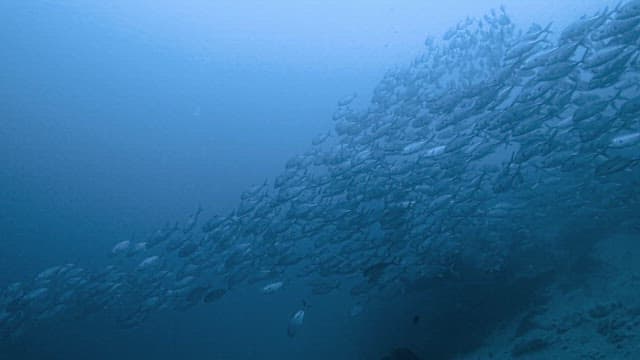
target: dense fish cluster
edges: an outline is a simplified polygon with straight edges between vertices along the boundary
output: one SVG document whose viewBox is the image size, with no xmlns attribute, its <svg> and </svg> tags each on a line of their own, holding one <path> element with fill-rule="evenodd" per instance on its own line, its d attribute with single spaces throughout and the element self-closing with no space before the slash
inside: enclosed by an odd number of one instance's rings
<svg viewBox="0 0 640 360">
<path fill-rule="evenodd" d="M 640 224 L 640 4 L 637 0 L 581 18 L 558 32 L 533 24 L 526 32 L 517 28 L 503 10 L 493 11 L 481 19 L 467 19 L 448 31 L 441 40 L 427 39 L 425 52 L 408 66 L 389 71 L 376 88 L 368 108 L 354 111 L 351 96 L 338 103 L 334 131 L 314 138 L 308 152 L 291 158 L 275 181 L 247 189 L 231 214 L 203 219 L 200 209 L 180 223 L 168 224 L 142 242 L 124 241 L 112 247 L 110 265 L 97 272 L 69 264 L 45 269 L 32 280 L 11 284 L 0 293 L 0 339 L 9 339 L 40 319 L 85 317 L 95 312 L 108 312 L 124 328 L 135 327 L 159 309 L 184 309 L 218 300 L 240 287 L 252 286 L 266 295 L 298 282 L 308 285 L 309 299 L 338 290 L 352 295 L 356 315 L 368 301 L 399 295 L 433 279 L 454 281 L 471 273 L 480 279 L 502 279 L 535 275 L 566 254 L 553 245 L 557 230 L 586 223 L 605 229 L 631 228 Z M 292 337 L 303 323 L 305 309 L 292 309 L 288 332 Z M 526 266 L 512 260 L 528 254 L 543 254 Z"/>
</svg>

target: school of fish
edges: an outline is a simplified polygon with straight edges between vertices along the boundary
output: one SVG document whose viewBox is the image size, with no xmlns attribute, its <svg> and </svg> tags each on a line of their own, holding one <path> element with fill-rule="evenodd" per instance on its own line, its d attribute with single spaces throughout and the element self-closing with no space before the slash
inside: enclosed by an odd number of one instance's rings
<svg viewBox="0 0 640 360">
<path fill-rule="evenodd" d="M 46 319 L 72 319 L 100 312 L 110 313 L 121 328 L 134 328 L 159 309 L 184 310 L 199 305 L 214 303 L 240 287 L 252 287 L 268 296 L 298 282 L 308 286 L 307 300 L 320 301 L 324 294 L 345 290 L 353 299 L 355 315 L 367 302 L 400 295 L 425 279 L 454 280 L 469 271 L 488 279 L 521 276 L 547 270 L 542 266 L 520 266 L 511 260 L 534 249 L 549 258 L 569 257 L 554 246 L 554 230 L 584 224 L 605 229 L 629 228 L 639 232 L 640 214 L 640 0 L 636 0 L 577 19 L 564 29 L 535 25 L 520 31 L 503 10 L 492 11 L 480 19 L 466 19 L 437 39 L 427 38 L 424 53 L 407 66 L 388 71 L 378 84 L 366 109 L 353 110 L 354 95 L 340 101 L 334 114 L 335 129 L 314 138 L 308 151 L 290 159 L 277 179 L 246 189 L 233 212 L 204 219 L 200 208 L 185 221 L 164 226 L 143 241 L 121 241 L 110 250 L 110 265 L 102 269 L 85 269 L 72 264 L 50 267 L 29 280 L 14 283 L 0 291 L 0 342 L 16 337 L 33 324 Z M 305 308 L 292 310 L 287 332 L 292 337 L 303 323 Z"/>
</svg>

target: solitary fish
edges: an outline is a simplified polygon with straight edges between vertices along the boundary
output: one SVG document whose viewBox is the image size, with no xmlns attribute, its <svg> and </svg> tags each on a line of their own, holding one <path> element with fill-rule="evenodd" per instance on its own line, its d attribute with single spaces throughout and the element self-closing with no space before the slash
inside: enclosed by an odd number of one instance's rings
<svg viewBox="0 0 640 360">
<path fill-rule="evenodd" d="M 282 281 L 278 281 L 264 286 L 261 291 L 263 292 L 261 293 L 268 294 L 273 293 L 281 289 L 284 283 Z"/>
<path fill-rule="evenodd" d="M 293 315 L 289 321 L 288 326 L 287 333 L 289 337 L 294 337 L 301 327 L 303 323 L 305 314 L 305 312 L 302 308 L 301 310 L 299 310 L 295 313 Z"/>
</svg>

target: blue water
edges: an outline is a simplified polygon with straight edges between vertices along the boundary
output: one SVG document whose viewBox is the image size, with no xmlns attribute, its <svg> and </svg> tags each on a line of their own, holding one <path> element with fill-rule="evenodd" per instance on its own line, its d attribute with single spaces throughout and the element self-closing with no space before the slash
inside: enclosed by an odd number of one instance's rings
<svg viewBox="0 0 640 360">
<path fill-rule="evenodd" d="M 142 240 L 167 223 L 182 222 L 201 205 L 204 219 L 235 210 L 244 189 L 267 180 L 272 184 L 292 156 L 308 151 L 313 138 L 335 127 L 332 117 L 340 99 L 357 92 L 354 109 L 367 109 L 376 86 L 388 70 L 407 65 L 424 51 L 424 40 L 428 35 L 438 38 L 459 21 L 484 14 L 504 4 L 514 22 L 526 30 L 530 22 L 553 23 L 559 30 L 583 14 L 592 14 L 616 1 L 466 1 L 444 4 L 433 1 L 355 1 L 346 3 L 338 1 L 211 2 L 195 0 L 186 4 L 167 1 L 112 2 L 36 1 L 6 1 L 0 7 L 0 289 L 14 282 L 32 280 L 41 270 L 68 262 L 94 272 L 116 261 L 107 255 L 115 243 L 131 239 Z M 282 290 L 266 297 L 257 290 L 261 284 L 244 286 L 229 292 L 220 301 L 183 310 L 166 309 L 156 312 L 132 329 L 120 329 L 109 312 L 34 322 L 0 348 L 0 359 L 301 359 L 379 359 L 395 347 L 429 341 L 411 320 L 420 310 L 424 295 L 392 297 L 366 306 L 365 316 L 348 316 L 353 303 L 347 286 L 322 297 L 309 296 L 306 288 L 291 281 Z M 303 330 L 293 338 L 286 336 L 287 321 L 304 299 L 309 303 Z M 421 317 L 418 326 L 430 326 Z"/>
</svg>

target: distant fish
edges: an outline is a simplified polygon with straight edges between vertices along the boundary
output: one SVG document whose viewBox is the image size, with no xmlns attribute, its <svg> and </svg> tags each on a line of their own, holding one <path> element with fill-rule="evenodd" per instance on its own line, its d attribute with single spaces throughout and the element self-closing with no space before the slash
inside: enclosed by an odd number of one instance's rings
<svg viewBox="0 0 640 360">
<path fill-rule="evenodd" d="M 138 269 L 140 270 L 144 270 L 148 268 L 150 268 L 154 266 L 160 262 L 160 258 L 156 255 L 157 256 L 152 256 L 147 258 L 140 262 L 139 266 L 138 264 Z"/>
<path fill-rule="evenodd" d="M 613 174 L 622 171 L 635 165 L 640 159 L 631 159 L 620 157 L 614 157 L 606 161 L 596 167 L 595 174 L 599 176 L 603 176 Z"/>
<path fill-rule="evenodd" d="M 204 303 L 211 303 L 220 299 L 226 294 L 226 290 L 222 288 L 218 288 L 210 291 L 206 294 L 205 294 L 203 299 Z"/>
<path fill-rule="evenodd" d="M 640 15 L 640 1 L 636 0 L 632 0 L 619 7 L 617 12 L 614 18 L 623 20 L 638 16 Z"/>
<path fill-rule="evenodd" d="M 266 294 L 270 294 L 275 292 L 282 288 L 284 284 L 282 281 L 278 281 L 278 282 L 271 283 L 266 285 L 261 289 L 262 293 Z"/>
<path fill-rule="evenodd" d="M 41 272 L 36 276 L 36 280 L 39 281 L 47 280 L 54 276 L 61 268 L 60 266 L 53 266 Z"/>
<path fill-rule="evenodd" d="M 308 306 L 305 300 L 302 301 L 303 308 L 295 312 L 291 317 L 288 324 L 287 333 L 289 337 L 294 337 L 300 329 L 304 321 L 305 314 L 305 310 Z"/>
<path fill-rule="evenodd" d="M 192 214 L 187 219 L 183 229 L 183 233 L 186 234 L 190 233 L 195 227 L 198 221 L 199 217 L 203 210 L 201 206 L 198 206 L 197 210 Z"/>
<path fill-rule="evenodd" d="M 312 145 L 316 146 L 321 144 L 326 140 L 328 139 L 331 133 L 329 132 L 325 133 L 324 133 L 316 135 L 312 140 Z"/>
<path fill-rule="evenodd" d="M 311 291 L 313 295 L 324 295 L 329 293 L 336 289 L 340 286 L 340 282 L 336 280 L 337 281 L 316 282 L 318 283 L 313 284 L 312 289 Z"/>
<path fill-rule="evenodd" d="M 188 294 L 187 292 L 186 298 L 187 302 L 191 304 L 196 304 L 200 302 L 200 301 L 204 301 L 204 299 L 207 294 L 207 292 L 208 288 L 204 286 L 198 286 L 190 290 Z"/>
<path fill-rule="evenodd" d="M 129 240 L 128 240 L 117 243 L 112 249 L 111 252 L 112 257 L 113 256 L 118 256 L 118 255 L 127 253 L 130 247 L 131 243 Z"/>
<path fill-rule="evenodd" d="M 437 156 L 445 152 L 446 146 L 442 145 L 441 145 L 429 149 L 425 151 L 424 156 L 429 157 Z"/>
<path fill-rule="evenodd" d="M 49 289 L 45 287 L 41 288 L 39 288 L 34 290 L 30 292 L 24 296 L 23 300 L 31 301 L 35 301 L 40 300 L 46 297 L 46 296 L 49 292 Z"/>
<path fill-rule="evenodd" d="M 352 101 L 356 99 L 357 95 L 357 93 L 353 93 L 353 94 L 346 96 L 338 101 L 338 106 L 345 106 L 349 105 Z"/>
<path fill-rule="evenodd" d="M 288 324 L 287 333 L 289 337 L 294 337 L 297 333 L 301 327 L 303 323 L 305 314 L 305 311 L 301 309 L 294 313 L 290 319 Z"/>
<path fill-rule="evenodd" d="M 398 259 L 394 259 L 391 261 L 384 261 L 376 263 L 367 267 L 362 270 L 363 276 L 367 279 L 369 283 L 373 283 L 378 281 L 382 276 L 387 268 L 391 265 L 398 265 Z"/>
<path fill-rule="evenodd" d="M 412 154 L 418 151 L 420 151 L 427 142 L 426 140 L 424 141 L 420 141 L 412 143 L 407 145 L 403 148 L 402 153 L 403 155 L 407 155 Z"/>
<path fill-rule="evenodd" d="M 351 317 L 355 317 L 359 315 L 363 312 L 364 308 L 361 304 L 356 304 L 352 306 L 349 312 L 349 316 Z"/>
<path fill-rule="evenodd" d="M 190 256 L 198 250 L 198 244 L 192 241 L 186 241 L 183 246 L 182 246 L 178 252 L 178 256 L 182 258 Z"/>
<path fill-rule="evenodd" d="M 634 132 L 636 133 L 631 133 L 617 136 L 612 139 L 610 143 L 610 147 L 625 147 L 633 145 L 639 142 L 640 140 L 640 132 Z"/>
<path fill-rule="evenodd" d="M 127 254 L 128 257 L 134 256 L 146 250 L 147 250 L 147 243 L 145 242 L 138 242 L 130 246 L 129 250 Z"/>
</svg>

